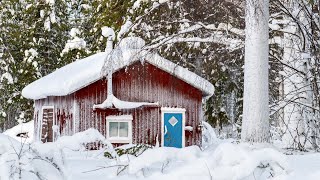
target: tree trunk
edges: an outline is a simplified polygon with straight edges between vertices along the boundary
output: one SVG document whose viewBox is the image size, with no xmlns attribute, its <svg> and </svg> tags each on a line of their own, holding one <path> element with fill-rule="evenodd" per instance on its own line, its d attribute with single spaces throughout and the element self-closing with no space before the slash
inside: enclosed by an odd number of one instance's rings
<svg viewBox="0 0 320 180">
<path fill-rule="evenodd" d="M 242 141 L 255 142 L 268 142 L 270 137 L 269 126 L 269 110 L 268 103 L 269 99 L 268 78 L 268 56 L 269 50 L 268 41 L 269 37 L 268 33 L 269 7 L 269 0 L 246 0 L 246 31 L 245 54 L 244 86 L 243 117 L 241 137 Z"/>
<path fill-rule="evenodd" d="M 307 144 L 308 133 L 308 128 L 311 128 L 311 139 L 316 134 L 314 126 L 312 114 L 311 115 L 312 110 L 307 106 L 312 106 L 313 97 L 311 83 L 311 74 L 309 66 L 311 61 L 310 42 L 309 36 L 311 33 L 311 25 L 308 18 L 308 14 L 311 13 L 311 7 L 309 3 L 304 1 L 299 2 L 295 1 L 290 1 L 286 3 L 293 17 L 295 11 L 300 10 L 300 13 L 296 15 L 296 19 L 287 25 L 286 30 L 291 33 L 284 33 L 284 48 L 283 63 L 287 64 L 290 67 L 284 67 L 285 76 L 284 85 L 284 91 L 285 99 L 288 105 L 284 107 L 284 123 L 282 128 L 285 132 L 282 140 L 286 148 L 305 149 Z M 313 146 L 316 147 L 315 140 L 313 138 Z M 286 21 L 292 21 L 291 16 Z M 298 24 L 304 28 L 298 29 Z"/>
</svg>

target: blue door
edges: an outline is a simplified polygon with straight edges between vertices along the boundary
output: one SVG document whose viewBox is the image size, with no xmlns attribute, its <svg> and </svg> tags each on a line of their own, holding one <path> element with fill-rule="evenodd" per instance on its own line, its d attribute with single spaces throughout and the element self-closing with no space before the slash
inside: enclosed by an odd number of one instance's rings
<svg viewBox="0 0 320 180">
<path fill-rule="evenodd" d="M 164 119 L 163 134 L 164 132 L 164 143 L 163 143 L 165 147 L 171 147 L 182 148 L 183 144 L 182 145 L 183 137 L 182 139 L 183 133 L 183 113 L 167 113 L 165 112 L 163 117 Z"/>
</svg>

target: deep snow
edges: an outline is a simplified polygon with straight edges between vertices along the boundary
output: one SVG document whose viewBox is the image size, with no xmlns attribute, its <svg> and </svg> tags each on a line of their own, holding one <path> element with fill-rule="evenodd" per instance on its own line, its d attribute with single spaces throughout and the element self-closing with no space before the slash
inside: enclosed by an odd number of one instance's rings
<svg viewBox="0 0 320 180">
<path fill-rule="evenodd" d="M 3 134 L 11 137 L 19 141 L 29 143 L 33 141 L 34 127 L 34 122 L 33 120 L 26 123 L 21 123 L 18 125 L 6 130 Z"/>
<path fill-rule="evenodd" d="M 204 142 L 206 140 L 206 146 L 203 150 L 196 146 L 188 147 L 181 149 L 166 147 L 155 147 L 147 150 L 137 157 L 125 154 L 119 157 L 115 153 L 109 142 L 96 130 L 92 129 L 78 133 L 73 136 L 67 136 L 60 138 L 57 142 L 49 143 L 34 142 L 24 144 L 4 134 L 0 134 L 0 179 L 19 179 L 21 169 L 21 179 L 28 180 L 38 179 L 36 175 L 45 179 L 58 179 L 78 180 L 93 179 L 97 180 L 114 179 L 153 179 L 157 180 L 168 179 L 184 179 L 189 180 L 198 179 L 245 180 L 284 179 L 297 180 L 301 179 L 308 180 L 318 179 L 320 172 L 320 153 L 286 155 L 282 153 L 276 148 L 269 144 L 252 145 L 244 143 L 238 143 L 232 139 L 222 140 L 218 139 L 213 133 L 212 128 L 205 124 Z M 99 142 L 105 145 L 101 150 L 89 151 L 85 149 L 85 144 L 89 142 Z M 109 159 L 103 156 L 105 151 L 110 152 L 116 159 Z M 15 133 L 6 133 L 14 136 Z M 18 129 L 20 125 L 12 129 Z M 127 148 L 132 146 L 124 146 Z"/>
</svg>

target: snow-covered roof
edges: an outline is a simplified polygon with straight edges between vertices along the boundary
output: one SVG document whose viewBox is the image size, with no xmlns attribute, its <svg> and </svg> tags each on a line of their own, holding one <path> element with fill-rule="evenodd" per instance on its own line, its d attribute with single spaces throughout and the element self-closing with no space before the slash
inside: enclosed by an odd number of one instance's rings
<svg viewBox="0 0 320 180">
<path fill-rule="evenodd" d="M 95 54 L 83 59 L 75 61 L 31 83 L 22 90 L 22 95 L 26 98 L 33 99 L 35 100 L 45 98 L 49 96 L 64 96 L 72 93 L 102 78 L 103 74 L 101 72 L 107 59 L 112 62 L 106 62 L 106 64 L 112 64 L 113 68 L 113 73 L 137 61 L 147 62 L 173 75 L 198 89 L 202 91 L 205 96 L 211 96 L 214 92 L 214 87 L 210 82 L 190 71 L 162 57 L 156 53 L 147 52 L 140 49 L 131 49 L 127 47 L 127 43 L 122 43 L 120 46 L 112 51 L 111 58 L 106 58 L 109 53 L 103 52 Z"/>
<path fill-rule="evenodd" d="M 22 90 L 22 94 L 25 98 L 34 99 L 40 99 L 45 98 L 48 96 L 64 96 L 72 93 L 96 81 L 101 78 L 101 68 L 103 67 L 105 56 L 106 58 L 106 53 L 102 52 L 103 53 L 98 53 L 88 57 L 81 60 L 78 60 L 63 67 L 35 81 L 28 85 Z"/>
</svg>

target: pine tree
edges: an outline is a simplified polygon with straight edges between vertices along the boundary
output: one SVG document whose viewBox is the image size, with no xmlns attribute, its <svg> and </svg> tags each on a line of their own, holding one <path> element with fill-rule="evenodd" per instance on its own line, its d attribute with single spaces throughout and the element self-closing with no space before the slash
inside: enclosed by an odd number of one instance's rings
<svg viewBox="0 0 320 180">
<path fill-rule="evenodd" d="M 31 120 L 33 114 L 32 105 L 32 101 L 23 98 L 20 91 L 27 85 L 33 81 L 45 75 L 68 62 L 64 62 L 59 56 L 66 42 L 65 36 L 67 28 L 66 20 L 67 16 L 67 6 L 66 1 L 56 1 L 1 1 L 1 47 L 3 47 L 2 66 L 2 73 L 12 75 L 12 81 L 3 81 L 0 93 L 3 98 L 2 103 L 2 122 L 5 129 L 15 124 L 17 120 L 24 121 Z"/>
</svg>

